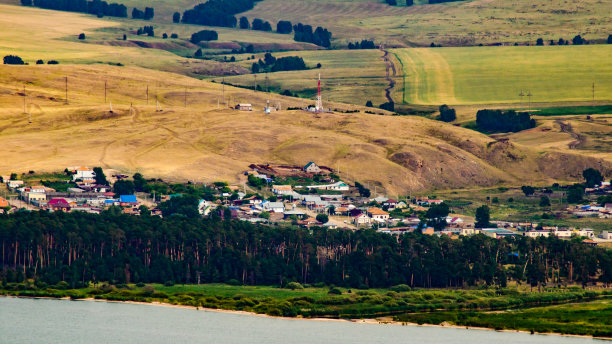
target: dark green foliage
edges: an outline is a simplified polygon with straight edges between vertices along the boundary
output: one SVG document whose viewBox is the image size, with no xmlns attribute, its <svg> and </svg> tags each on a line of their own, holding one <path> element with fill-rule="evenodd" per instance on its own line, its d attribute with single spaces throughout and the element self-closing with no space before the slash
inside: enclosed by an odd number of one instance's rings
<svg viewBox="0 0 612 344">
<path fill-rule="evenodd" d="M 18 56 L 14 55 L 6 55 L 8 56 L 4 56 L 3 61 L 4 64 L 15 65 L 23 65 L 25 64 L 23 60 Z"/>
<path fill-rule="evenodd" d="M 106 16 L 123 17 L 127 17 L 127 8 L 125 5 L 116 3 L 107 3 L 106 1 L 94 0 L 90 1 L 84 0 L 58 1 L 54 0 L 34 0 L 34 6 L 49 9 L 65 11 L 78 12 L 91 14 L 100 17 Z"/>
<path fill-rule="evenodd" d="M 435 4 L 448 2 L 463 1 L 461 0 L 428 0 L 428 3 L 431 4 Z"/>
<path fill-rule="evenodd" d="M 136 8 L 133 8 L 131 16 L 132 16 L 132 19 L 143 19 L 144 17 L 144 12 Z"/>
<path fill-rule="evenodd" d="M 544 44 L 544 43 L 542 38 L 538 38 L 536 42 L 536 46 L 543 46 Z"/>
<path fill-rule="evenodd" d="M 451 122 L 455 120 L 456 118 L 456 114 L 455 109 L 450 108 L 446 105 L 442 105 L 439 109 L 440 115 L 440 120 L 444 121 L 445 122 Z"/>
<path fill-rule="evenodd" d="M 317 27 L 314 33 L 310 25 L 304 25 L 299 23 L 293 26 L 294 36 L 294 40 L 300 42 L 307 42 L 315 44 L 327 48 L 331 46 L 331 40 L 332 34 L 326 29 L 321 27 Z"/>
<path fill-rule="evenodd" d="M 248 29 L 250 28 L 250 24 L 247 17 L 241 16 L 239 22 L 239 28 L 242 29 Z"/>
<path fill-rule="evenodd" d="M 373 107 L 373 104 L 371 100 L 368 100 L 365 105 L 367 107 Z"/>
<path fill-rule="evenodd" d="M 210 30 L 202 30 L 200 31 L 192 34 L 190 41 L 192 43 L 196 44 L 202 41 L 209 41 L 216 40 L 218 39 L 218 35 L 216 31 Z"/>
<path fill-rule="evenodd" d="M 255 18 L 252 23 L 251 26 L 252 30 L 265 31 L 272 31 L 272 28 L 269 22 L 263 20 L 258 18 Z"/>
<path fill-rule="evenodd" d="M 360 183 L 359 182 L 355 182 L 355 186 L 357 189 L 361 197 L 370 197 L 371 193 L 369 189 L 365 187 Z"/>
<path fill-rule="evenodd" d="M 540 207 L 550 207 L 551 203 L 550 204 L 550 200 L 548 196 L 542 196 L 539 203 Z"/>
<path fill-rule="evenodd" d="M 266 181 L 263 179 L 259 178 L 252 174 L 249 174 L 248 179 L 248 183 L 249 185 L 258 189 L 262 188 L 261 187 L 266 185 Z"/>
<path fill-rule="evenodd" d="M 397 1 L 395 0 L 385 0 L 385 1 L 388 5 L 395 6 L 397 5 Z"/>
<path fill-rule="evenodd" d="M 476 209 L 476 211 L 475 218 L 476 222 L 474 226 L 477 228 L 485 228 L 490 226 L 490 210 L 488 206 L 484 205 Z"/>
<path fill-rule="evenodd" d="M 163 39 L 167 39 L 168 37 L 167 33 L 163 33 L 162 37 Z"/>
<path fill-rule="evenodd" d="M 521 186 L 521 190 L 525 195 L 526 196 L 530 196 L 534 194 L 535 192 L 535 188 L 531 186 Z"/>
<path fill-rule="evenodd" d="M 194 53 L 194 57 L 198 58 L 202 57 L 203 53 L 201 48 L 200 48 Z"/>
<path fill-rule="evenodd" d="M 49 65 L 55 65 L 59 64 L 59 62 L 55 60 L 50 60 L 46 63 Z"/>
<path fill-rule="evenodd" d="M 305 63 L 301 57 L 295 56 L 290 56 L 278 58 L 274 57 L 271 53 L 266 53 L 263 61 L 261 60 L 257 63 L 253 64 L 251 69 L 253 73 L 266 72 L 288 71 L 299 70 L 304 70 L 308 69 Z"/>
<path fill-rule="evenodd" d="M 516 132 L 535 127 L 535 120 L 530 118 L 529 114 L 525 112 L 520 112 L 518 113 L 513 110 L 506 111 L 498 110 L 478 110 L 476 121 L 479 130 L 497 132 Z"/>
<path fill-rule="evenodd" d="M 445 228 L 447 224 L 446 219 L 450 211 L 448 205 L 443 202 L 442 204 L 436 205 L 431 206 L 427 211 L 425 215 L 428 221 L 427 222 L 428 225 L 434 227 L 435 230 L 441 230 Z"/>
<path fill-rule="evenodd" d="M 394 103 L 392 102 L 387 102 L 380 105 L 379 108 L 385 110 L 392 112 L 395 110 Z"/>
<path fill-rule="evenodd" d="M 533 239 L 521 236 L 501 239 L 493 239 L 480 235 L 451 239 L 447 237 L 428 236 L 415 233 L 405 234 L 397 238 L 370 229 L 355 231 L 319 229 L 312 231 L 297 228 L 257 226 L 249 223 L 222 219 L 214 212 L 208 220 L 194 214 L 196 198 L 182 196 L 162 204 L 166 217 L 125 215 L 114 209 L 98 215 L 80 213 L 19 212 L 0 216 L 0 239 L 5 249 L 0 252 L 0 281 L 15 280 L 8 271 L 26 271 L 26 275 L 50 284 L 64 280 L 70 284 L 83 281 L 115 281 L 125 284 L 131 278 L 146 283 L 172 281 L 179 283 L 194 281 L 199 272 L 202 283 L 225 282 L 234 279 L 248 285 L 273 285 L 282 280 L 309 284 L 321 282 L 338 286 L 376 288 L 405 284 L 411 287 L 446 287 L 492 283 L 502 279 L 497 267 L 510 264 L 531 269 L 530 281 L 538 280 L 540 265 L 557 266 L 559 275 L 570 282 L 588 282 L 592 276 L 610 276 L 612 251 L 584 245 L 579 241 L 561 240 L 554 237 Z M 325 260 L 318 256 L 323 248 L 337 252 L 332 258 L 325 255 Z M 574 272 L 570 278 L 570 265 Z M 518 257 L 510 254 L 519 251 Z"/>
<path fill-rule="evenodd" d="M 604 206 L 606 205 L 604 204 L 612 204 L 612 195 L 605 195 L 607 196 L 602 196 L 598 197 L 597 202 L 599 205 Z"/>
<path fill-rule="evenodd" d="M 235 14 L 247 11 L 254 7 L 254 0 L 210 0 L 208 1 L 197 5 L 192 9 L 188 10 L 183 13 L 182 22 L 186 23 L 213 26 L 232 27 L 236 27 L 237 21 Z"/>
<path fill-rule="evenodd" d="M 179 34 L 173 33 L 170 35 L 170 38 L 174 39 L 178 39 L 179 38 L 178 35 Z"/>
<path fill-rule="evenodd" d="M 37 60 L 36 62 L 37 66 L 39 64 L 44 64 L 44 61 L 41 59 Z"/>
<path fill-rule="evenodd" d="M 21 5 L 26 6 L 31 6 L 32 4 L 32 0 L 21 0 Z"/>
<path fill-rule="evenodd" d="M 79 40 L 85 40 L 86 37 L 84 33 L 80 33 L 78 37 Z"/>
<path fill-rule="evenodd" d="M 163 216 L 180 215 L 185 216 L 189 218 L 194 218 L 199 216 L 197 207 L 198 203 L 198 198 L 194 196 L 190 195 L 179 196 L 173 197 L 169 200 L 161 203 L 158 207 L 162 212 Z"/>
<path fill-rule="evenodd" d="M 610 34 L 607 39 L 607 44 L 612 44 L 612 34 Z"/>
<path fill-rule="evenodd" d="M 567 193 L 567 201 L 570 203 L 578 203 L 582 202 L 585 191 L 582 185 L 576 184 L 569 187 Z"/>
<path fill-rule="evenodd" d="M 604 179 L 600 172 L 600 171 L 597 170 L 593 168 L 589 168 L 583 171 L 583 176 L 585 180 L 585 184 L 587 188 L 592 188 L 596 186 L 601 184 Z"/>
<path fill-rule="evenodd" d="M 150 7 L 146 7 L 144 12 L 144 16 L 143 19 L 146 20 L 151 20 L 154 16 L 154 9 Z"/>
<path fill-rule="evenodd" d="M 113 188 L 114 193 L 118 195 L 133 195 L 135 191 L 135 187 L 133 182 L 129 180 L 119 180 L 114 183 Z"/>
<path fill-rule="evenodd" d="M 173 23 L 180 23 L 181 16 L 179 12 L 174 12 L 173 15 Z"/>
<path fill-rule="evenodd" d="M 321 223 L 326 223 L 330 220 L 329 219 L 328 215 L 324 214 L 319 214 L 316 216 L 316 220 Z"/>
<path fill-rule="evenodd" d="M 147 34 L 149 36 L 154 36 L 154 27 L 152 26 L 145 26 L 143 27 L 138 29 L 137 31 L 137 35 Z"/>
<path fill-rule="evenodd" d="M 572 40 L 572 44 L 575 45 L 579 45 L 588 44 L 588 41 L 581 37 L 581 35 L 576 35 Z"/>
<path fill-rule="evenodd" d="M 101 185 L 109 185 L 109 183 L 101 167 L 95 167 L 94 166 L 93 171 L 96 175 L 95 180 L 96 180 L 96 184 Z"/>
<path fill-rule="evenodd" d="M 123 34 L 123 39 L 124 41 L 127 40 L 127 35 L 125 34 Z"/>
<path fill-rule="evenodd" d="M 282 20 L 277 23 L 277 30 L 276 28 L 277 33 L 285 34 L 289 34 L 291 33 L 293 29 L 292 24 L 290 21 L 282 21 Z"/>
<path fill-rule="evenodd" d="M 135 173 L 133 176 L 133 180 L 135 191 L 142 192 L 146 190 L 147 182 L 145 178 L 139 173 Z"/>
<path fill-rule="evenodd" d="M 413 0 L 406 0 L 406 6 L 411 6 L 415 3 L 414 2 Z"/>
<path fill-rule="evenodd" d="M 375 49 L 376 47 L 374 43 L 374 41 L 367 40 L 363 40 L 360 42 L 354 42 L 356 43 L 349 42 L 348 47 L 349 50 L 358 49 Z"/>
</svg>

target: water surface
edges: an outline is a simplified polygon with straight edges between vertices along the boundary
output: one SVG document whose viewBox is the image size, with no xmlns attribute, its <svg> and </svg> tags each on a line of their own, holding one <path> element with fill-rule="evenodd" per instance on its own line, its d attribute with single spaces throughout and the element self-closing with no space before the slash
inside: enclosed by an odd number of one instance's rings
<svg viewBox="0 0 612 344">
<path fill-rule="evenodd" d="M 271 344 L 302 343 L 307 344 L 326 343 L 348 343 L 355 344 L 394 343 L 437 344 L 461 343 L 478 344 L 506 344 L 541 343 L 562 344 L 603 342 L 595 339 L 509 332 L 500 332 L 471 329 L 369 324 L 333 321 L 318 321 L 278 318 L 138 304 L 22 298 L 0 297 L 0 343 L 145 343 L 149 344 L 164 343 L 267 343 Z"/>
</svg>

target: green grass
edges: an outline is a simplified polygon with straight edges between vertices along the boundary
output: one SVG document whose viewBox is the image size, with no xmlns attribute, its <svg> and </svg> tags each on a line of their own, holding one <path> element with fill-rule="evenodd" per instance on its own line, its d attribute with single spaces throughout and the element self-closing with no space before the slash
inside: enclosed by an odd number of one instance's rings
<svg viewBox="0 0 612 344">
<path fill-rule="evenodd" d="M 516 103 L 526 107 L 529 99 L 518 97 L 521 91 L 532 93 L 531 102 L 588 101 L 592 99 L 592 83 L 596 83 L 596 95 L 598 100 L 611 100 L 612 88 L 612 65 L 607 62 L 612 52 L 612 45 L 587 45 L 583 46 L 546 46 L 439 48 L 398 49 L 392 50 L 397 58 L 402 61 L 404 77 L 403 82 L 398 80 L 398 89 L 403 88 L 405 101 L 409 103 L 426 104 L 461 104 Z M 575 110 L 592 111 L 589 108 Z"/>
<path fill-rule="evenodd" d="M 535 115 L 540 116 L 552 116 L 575 115 L 582 115 L 605 114 L 612 114 L 612 105 L 603 105 L 599 106 L 577 106 L 557 107 L 553 107 L 537 109 L 533 110 Z"/>
<path fill-rule="evenodd" d="M 439 312 L 415 314 L 407 314 L 397 317 L 397 320 L 408 322 L 439 324 L 443 322 L 448 322 L 452 324 L 465 326 L 490 328 L 498 330 L 516 330 L 531 331 L 541 333 L 555 333 L 585 335 L 612 338 L 612 303 L 608 301 L 597 301 L 588 303 L 541 307 L 537 308 L 516 310 L 510 310 L 502 312 Z"/>
</svg>

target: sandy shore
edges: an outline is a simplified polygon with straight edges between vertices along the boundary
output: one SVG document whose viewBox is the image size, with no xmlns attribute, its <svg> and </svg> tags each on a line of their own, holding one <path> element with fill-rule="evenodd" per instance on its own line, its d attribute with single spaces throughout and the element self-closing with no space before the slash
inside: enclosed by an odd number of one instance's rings
<svg viewBox="0 0 612 344">
<path fill-rule="evenodd" d="M 531 334 L 531 331 L 519 330 L 512 330 L 508 329 L 500 330 L 482 327 L 472 327 L 455 325 L 444 323 L 439 325 L 431 324 L 421 324 L 395 321 L 390 318 L 349 319 L 329 318 L 284 317 L 272 316 L 248 311 L 232 310 L 198 307 L 183 305 L 177 305 L 159 302 L 122 301 L 88 298 L 72 300 L 68 297 L 61 298 L 43 297 L 11 296 L 0 295 L 6 297 L 65 300 L 76 301 L 102 302 L 113 303 L 121 303 L 178 308 L 202 311 L 245 315 L 272 318 L 279 318 L 294 321 L 315 321 L 334 322 L 355 323 L 375 325 L 411 326 L 420 327 L 428 327 L 451 328 L 471 330 L 520 333 Z M 603 338 L 584 335 L 579 335 L 555 333 L 545 333 L 535 332 L 535 334 L 585 338 L 594 338 L 606 340 L 612 339 L 603 337 Z"/>
</svg>

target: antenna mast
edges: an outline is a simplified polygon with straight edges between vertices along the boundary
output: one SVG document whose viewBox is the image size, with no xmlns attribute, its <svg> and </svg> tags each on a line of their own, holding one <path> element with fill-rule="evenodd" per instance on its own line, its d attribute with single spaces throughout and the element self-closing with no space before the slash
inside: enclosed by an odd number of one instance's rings
<svg viewBox="0 0 612 344">
<path fill-rule="evenodd" d="M 315 107 L 315 111 L 317 112 L 321 112 L 323 108 L 322 107 L 321 87 L 320 79 L 320 72 L 318 78 L 317 95 Z"/>
</svg>

